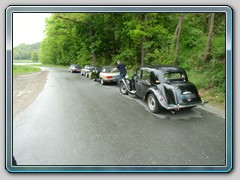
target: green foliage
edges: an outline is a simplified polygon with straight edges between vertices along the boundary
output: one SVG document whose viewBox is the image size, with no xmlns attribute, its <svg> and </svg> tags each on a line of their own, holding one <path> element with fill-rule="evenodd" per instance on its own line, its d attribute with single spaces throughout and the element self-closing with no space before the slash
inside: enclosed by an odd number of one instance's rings
<svg viewBox="0 0 240 180">
<path fill-rule="evenodd" d="M 214 61 L 218 61 L 220 60 L 224 62 L 226 53 L 225 50 L 226 52 L 225 45 L 225 37 L 223 36 L 218 37 L 214 38 L 214 40 L 212 46 L 212 57 Z"/>
<path fill-rule="evenodd" d="M 32 52 L 31 56 L 31 60 L 34 62 L 38 62 L 38 52 L 34 51 L 35 52 Z"/>
<path fill-rule="evenodd" d="M 41 42 L 29 45 L 23 43 L 23 44 L 18 45 L 18 46 L 13 48 L 13 59 L 16 60 L 31 59 L 31 56 L 33 52 L 37 52 L 38 53 L 40 49 L 40 43 Z"/>
</svg>

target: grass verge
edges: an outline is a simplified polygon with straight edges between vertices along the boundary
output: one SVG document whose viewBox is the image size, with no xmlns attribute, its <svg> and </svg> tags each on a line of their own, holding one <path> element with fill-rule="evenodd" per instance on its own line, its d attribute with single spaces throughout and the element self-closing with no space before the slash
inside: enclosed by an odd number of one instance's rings
<svg viewBox="0 0 240 180">
<path fill-rule="evenodd" d="M 211 80 L 212 76 L 209 77 L 209 73 L 201 73 L 194 70 L 192 70 L 187 72 L 189 79 L 189 81 L 195 84 L 203 100 L 208 102 L 209 104 L 219 108 L 223 110 L 225 109 L 225 93 L 220 91 L 218 87 L 214 86 L 211 86 L 208 81 Z"/>
<path fill-rule="evenodd" d="M 70 66 L 64 65 L 60 65 L 46 64 L 35 64 L 34 63 L 34 67 L 52 67 L 63 68 L 67 68 Z M 28 64 L 30 65 L 25 65 L 28 66 L 33 66 L 32 64 Z"/>
<path fill-rule="evenodd" d="M 13 65 L 13 74 L 16 75 L 20 75 L 32 73 L 39 72 L 42 70 L 39 68 L 32 67 L 21 65 Z"/>
</svg>

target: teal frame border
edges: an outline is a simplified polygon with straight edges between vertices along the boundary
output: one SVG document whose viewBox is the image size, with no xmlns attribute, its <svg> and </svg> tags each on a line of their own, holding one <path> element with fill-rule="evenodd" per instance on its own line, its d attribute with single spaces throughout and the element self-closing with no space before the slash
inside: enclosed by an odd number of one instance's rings
<svg viewBox="0 0 240 180">
<path fill-rule="evenodd" d="M 20 6 L 10 5 L 5 12 L 5 44 L 6 42 L 5 51 L 5 70 L 6 74 L 5 81 L 5 105 L 6 109 L 5 113 L 5 165 L 7 171 L 12 172 L 64 172 L 68 173 L 77 172 L 99 172 L 103 173 L 110 172 L 166 172 L 170 173 L 175 172 L 175 173 L 198 172 L 227 173 L 233 169 L 233 91 L 233 43 L 232 39 L 233 27 L 233 9 L 229 6 L 155 6 L 53 6 L 49 5 L 45 6 Z M 226 107 L 225 111 L 226 117 L 226 166 L 12 166 L 12 124 L 13 120 L 12 111 L 12 62 L 13 64 L 12 57 L 13 46 L 12 35 L 12 29 L 13 13 L 22 13 L 20 12 L 39 13 L 70 12 L 90 12 L 94 13 L 99 12 L 103 12 L 107 13 L 112 12 L 154 12 L 158 13 L 167 12 L 196 12 L 200 13 L 215 12 L 222 12 L 226 13 L 226 96 Z"/>
</svg>

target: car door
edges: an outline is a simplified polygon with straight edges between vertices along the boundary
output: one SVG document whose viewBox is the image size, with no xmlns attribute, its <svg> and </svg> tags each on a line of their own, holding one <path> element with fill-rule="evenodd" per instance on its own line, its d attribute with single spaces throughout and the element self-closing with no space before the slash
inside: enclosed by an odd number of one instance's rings
<svg viewBox="0 0 240 180">
<path fill-rule="evenodd" d="M 141 97 L 142 98 L 143 98 L 147 90 L 151 85 L 150 80 L 150 72 L 146 70 L 144 70 L 138 69 L 141 71 L 137 72 L 136 82 L 135 87 L 136 85 L 136 92 L 137 96 Z"/>
</svg>

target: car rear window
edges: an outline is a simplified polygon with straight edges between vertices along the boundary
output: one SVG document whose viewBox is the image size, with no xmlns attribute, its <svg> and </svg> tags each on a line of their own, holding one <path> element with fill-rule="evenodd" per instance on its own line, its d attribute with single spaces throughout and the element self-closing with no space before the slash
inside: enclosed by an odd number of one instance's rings
<svg viewBox="0 0 240 180">
<path fill-rule="evenodd" d="M 185 79 L 185 75 L 181 72 L 168 72 L 170 73 L 165 73 L 164 76 L 165 80 L 184 80 Z"/>
<path fill-rule="evenodd" d="M 112 68 L 104 68 L 102 71 L 102 72 L 109 73 L 114 70 L 114 67 L 110 67 Z M 119 72 L 119 70 L 115 70 L 114 72 Z"/>
</svg>

